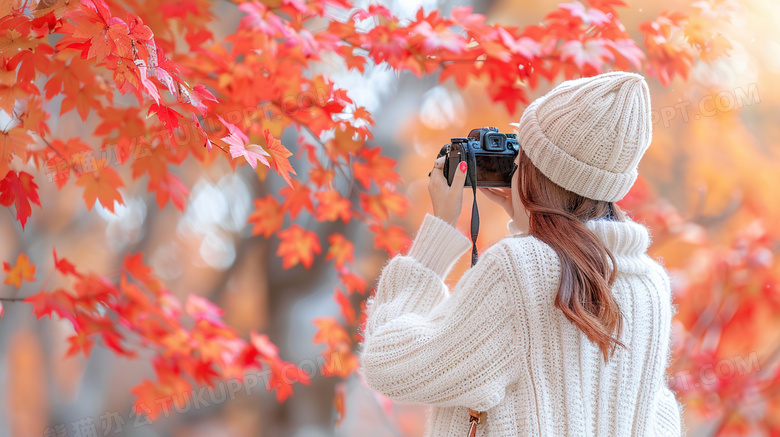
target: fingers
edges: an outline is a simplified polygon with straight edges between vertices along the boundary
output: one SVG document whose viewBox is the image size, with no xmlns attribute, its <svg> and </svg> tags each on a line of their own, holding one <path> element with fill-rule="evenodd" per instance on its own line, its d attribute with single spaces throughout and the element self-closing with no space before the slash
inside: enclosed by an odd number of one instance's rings
<svg viewBox="0 0 780 437">
<path fill-rule="evenodd" d="M 458 167 L 455 171 L 455 175 L 454 175 L 451 187 L 453 189 L 462 190 L 465 185 L 466 176 L 468 167 L 466 161 L 461 161 L 458 166 Z"/>
<path fill-rule="evenodd" d="M 435 162 L 434 163 L 434 167 L 431 172 L 431 178 L 444 177 L 443 172 L 444 163 L 446 158 L 446 157 L 442 156 L 442 157 L 437 158 Z"/>
<path fill-rule="evenodd" d="M 490 200 L 496 203 L 501 204 L 506 200 L 506 197 L 504 196 L 499 195 L 489 189 L 481 189 L 481 192 Z"/>
<path fill-rule="evenodd" d="M 492 187 L 490 188 L 485 188 L 488 190 L 492 193 L 501 196 L 505 197 L 509 197 L 511 193 L 510 189 L 506 188 L 496 188 Z"/>
<path fill-rule="evenodd" d="M 483 193 L 483 194 L 492 199 L 506 199 L 510 197 L 511 193 L 509 189 L 502 188 L 482 187 L 478 189 Z"/>
<path fill-rule="evenodd" d="M 447 181 L 443 173 L 443 168 L 446 157 L 439 157 L 434 163 L 434 167 L 431 172 L 428 186 L 430 192 L 435 185 L 442 185 L 447 186 Z"/>
</svg>

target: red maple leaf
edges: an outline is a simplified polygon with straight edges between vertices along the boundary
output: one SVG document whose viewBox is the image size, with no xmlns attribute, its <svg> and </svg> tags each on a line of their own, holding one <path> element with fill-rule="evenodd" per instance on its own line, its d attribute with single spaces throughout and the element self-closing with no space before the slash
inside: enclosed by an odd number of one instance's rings
<svg viewBox="0 0 780 437">
<path fill-rule="evenodd" d="M 7 173 L 4 179 L 0 180 L 0 204 L 7 206 L 15 205 L 17 219 L 21 224 L 23 231 L 27 220 L 31 214 L 31 203 L 41 206 L 38 194 L 38 187 L 33 181 L 33 176 L 25 172 L 16 173 L 13 169 Z"/>
<path fill-rule="evenodd" d="M 171 137 L 173 137 L 174 131 L 175 128 L 179 127 L 179 123 L 178 118 L 183 116 L 181 114 L 169 107 L 155 103 L 152 103 L 147 114 L 147 118 L 151 116 L 151 114 L 155 114 L 160 121 L 161 121 Z"/>
</svg>

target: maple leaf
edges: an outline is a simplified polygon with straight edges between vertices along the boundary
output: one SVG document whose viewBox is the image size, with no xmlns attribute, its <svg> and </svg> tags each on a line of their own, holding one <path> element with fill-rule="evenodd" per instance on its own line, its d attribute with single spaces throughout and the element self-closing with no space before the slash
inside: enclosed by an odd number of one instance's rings
<svg viewBox="0 0 780 437">
<path fill-rule="evenodd" d="M 283 268 L 288 269 L 300 263 L 307 269 L 311 267 L 314 259 L 314 254 L 321 254 L 321 248 L 317 234 L 309 230 L 305 230 L 297 224 L 287 229 L 280 231 L 278 235 L 281 240 L 276 252 L 277 255 L 283 257 Z"/>
<path fill-rule="evenodd" d="M 617 57 L 624 59 L 630 63 L 635 68 L 640 70 L 642 62 L 645 58 L 645 55 L 633 40 L 629 39 L 619 39 L 621 40 L 609 41 L 607 46 L 611 48 Z M 619 64 L 616 60 L 616 66 Z"/>
<path fill-rule="evenodd" d="M 571 16 L 579 18 L 586 25 L 591 25 L 600 26 L 609 22 L 611 17 L 597 8 L 586 8 L 583 4 L 578 1 L 570 3 L 559 4 L 558 7 L 570 12 Z"/>
<path fill-rule="evenodd" d="M 335 287 L 334 292 L 334 299 L 339 306 L 341 313 L 344 317 L 345 321 L 348 325 L 352 325 L 355 321 L 356 316 L 354 307 L 347 296 L 341 292 L 341 290 L 337 287 Z"/>
<path fill-rule="evenodd" d="M 330 245 L 326 255 L 326 260 L 335 260 L 335 264 L 336 268 L 340 268 L 344 266 L 347 261 L 354 262 L 354 244 L 341 234 L 337 233 L 329 235 L 328 240 Z"/>
<path fill-rule="evenodd" d="M 49 144 L 49 148 L 54 150 L 46 162 L 47 170 L 55 173 L 53 176 L 55 182 L 60 189 L 66 185 L 71 174 L 71 170 L 78 175 L 78 166 L 92 153 L 92 149 L 86 144 L 78 138 L 70 138 L 65 142 L 55 139 Z"/>
<path fill-rule="evenodd" d="M 27 220 L 31 214 L 31 203 L 41 206 L 38 194 L 38 187 L 33 181 L 33 177 L 29 174 L 25 172 L 8 171 L 4 179 L 0 180 L 0 204 L 7 206 L 15 205 L 17 219 L 21 224 L 23 231 Z"/>
<path fill-rule="evenodd" d="M 340 217 L 343 222 L 348 223 L 351 217 L 351 213 L 350 209 L 352 204 L 349 200 L 343 197 L 336 190 L 323 190 L 315 193 L 318 203 L 317 207 L 315 211 L 315 216 L 318 221 L 337 221 Z"/>
<path fill-rule="evenodd" d="M 193 121 L 193 125 L 196 129 L 196 133 L 204 138 L 204 147 L 210 152 L 212 149 L 212 143 L 208 136 L 202 127 L 195 114 L 191 114 L 191 118 Z"/>
<path fill-rule="evenodd" d="M 156 200 L 159 208 L 162 209 L 170 199 L 175 207 L 183 212 L 189 194 L 189 190 L 177 176 L 166 171 L 162 177 L 158 180 L 150 180 L 147 192 L 155 191 L 156 195 Z"/>
<path fill-rule="evenodd" d="M 169 386 L 163 386 L 154 383 L 148 380 L 144 380 L 141 384 L 132 389 L 131 393 L 137 397 L 131 410 L 135 416 L 145 415 L 150 421 L 154 421 L 160 414 L 164 408 L 171 408 L 160 400 L 167 400 L 171 401 L 177 396 L 182 396 L 183 393 L 187 393 L 191 390 L 191 386 L 184 381 L 183 378 L 171 378 L 176 380 L 181 389 Z"/>
<path fill-rule="evenodd" d="M 335 171 L 331 169 L 327 169 L 316 164 L 309 172 L 309 180 L 318 187 L 321 188 L 328 186 L 331 186 L 333 179 L 335 175 Z"/>
<path fill-rule="evenodd" d="M 131 57 L 132 53 L 130 46 L 129 30 L 126 24 L 120 19 L 112 17 L 108 7 L 103 0 L 94 0 L 81 4 L 85 6 L 66 15 L 79 25 L 73 27 L 72 38 L 59 42 L 58 46 L 64 43 L 70 48 L 82 49 L 82 59 L 90 59 L 95 58 L 98 64 L 115 51 L 122 57 Z M 76 41 L 85 41 L 84 43 L 74 42 L 74 37 Z"/>
<path fill-rule="evenodd" d="M 404 215 L 409 204 L 408 199 L 401 194 L 391 190 L 384 186 L 380 186 L 380 192 L 376 194 L 364 193 L 360 193 L 361 202 L 361 206 L 366 213 L 377 218 L 379 220 L 388 220 L 390 211 L 401 216 Z"/>
<path fill-rule="evenodd" d="M 320 344 L 324 343 L 330 345 L 334 345 L 340 343 L 351 343 L 349 335 L 342 325 L 333 317 L 325 317 L 321 318 L 314 318 L 313 323 L 318 329 L 312 341 L 316 344 Z"/>
<path fill-rule="evenodd" d="M 80 326 L 81 322 L 75 317 L 75 300 L 68 292 L 62 289 L 58 289 L 50 293 L 42 292 L 26 297 L 23 302 L 33 305 L 33 312 L 38 320 L 46 315 L 51 318 L 53 314 L 57 314 L 61 318 L 69 320 L 75 327 Z"/>
<path fill-rule="evenodd" d="M 583 69 L 587 65 L 593 68 L 598 72 L 601 72 L 604 61 L 612 61 L 615 57 L 608 48 L 607 40 L 601 39 L 593 39 L 585 42 L 577 41 L 568 41 L 561 45 L 561 58 L 565 60 L 572 60 L 579 69 Z"/>
<path fill-rule="evenodd" d="M 346 288 L 346 291 L 350 294 L 357 292 L 361 294 L 364 294 L 367 288 L 367 284 L 365 279 L 346 268 L 344 267 L 338 269 L 339 278 Z"/>
<path fill-rule="evenodd" d="M 364 73 L 365 67 L 367 61 L 365 57 L 360 55 L 356 55 L 353 47 L 348 46 L 344 45 L 344 46 L 339 47 L 338 52 L 344 60 L 349 71 L 354 69 L 361 73 Z"/>
<path fill-rule="evenodd" d="M 17 288 L 21 288 L 22 281 L 35 282 L 34 274 L 35 276 L 36 267 L 34 264 L 30 264 L 29 259 L 24 253 L 20 253 L 17 258 L 15 265 L 13 267 L 7 262 L 3 262 L 3 269 L 8 275 L 3 284 L 13 285 Z"/>
<path fill-rule="evenodd" d="M 97 200 L 101 205 L 113 214 L 116 201 L 120 205 L 124 205 L 122 197 L 117 188 L 124 187 L 124 185 L 118 174 L 112 169 L 104 166 L 104 159 L 97 163 L 97 168 L 94 172 L 82 174 L 76 181 L 76 185 L 81 186 L 85 188 L 83 195 L 87 209 L 91 210 Z"/>
<path fill-rule="evenodd" d="M 264 129 L 264 134 L 266 145 L 265 149 L 269 154 L 272 159 L 272 168 L 280 174 L 288 185 L 292 186 L 292 184 L 289 173 L 297 174 L 289 162 L 288 157 L 292 156 L 292 153 L 282 145 L 280 141 L 273 136 L 268 129 Z"/>
<path fill-rule="evenodd" d="M 281 402 L 292 395 L 292 383 L 296 381 L 305 384 L 310 384 L 309 375 L 299 369 L 291 363 L 287 363 L 278 357 L 278 348 L 271 342 L 266 334 L 258 334 L 253 331 L 250 335 L 250 344 L 252 348 L 249 352 L 247 358 L 252 361 L 257 358 L 269 365 L 271 369 L 270 387 L 276 387 L 277 400 Z M 287 370 L 298 370 L 291 372 Z"/>
<path fill-rule="evenodd" d="M 385 229 L 378 225 L 371 225 L 370 230 L 375 233 L 374 244 L 376 249 L 384 249 L 389 255 L 393 256 L 407 249 L 411 244 L 411 239 L 407 236 L 404 228 L 396 225 L 392 225 Z"/>
<path fill-rule="evenodd" d="M 254 224 L 252 235 L 258 235 L 262 234 L 267 239 L 282 226 L 284 217 L 284 210 L 276 199 L 273 196 L 269 195 L 266 197 L 254 200 L 255 210 L 249 215 L 248 222 Z"/>
<path fill-rule="evenodd" d="M 381 149 L 377 147 L 372 149 L 366 148 L 362 149 L 359 156 L 365 160 L 365 163 L 357 161 L 353 164 L 353 175 L 362 184 L 365 189 L 371 188 L 371 180 L 375 181 L 379 185 L 386 183 L 395 183 L 400 181 L 400 177 L 393 169 L 397 162 L 393 159 L 381 156 Z"/>
<path fill-rule="evenodd" d="M 84 356 L 88 358 L 90 354 L 92 348 L 94 344 L 90 338 L 88 332 L 81 331 L 67 338 L 67 340 L 70 346 L 65 355 L 67 359 L 67 357 L 76 356 L 79 352 L 83 352 Z"/>
<path fill-rule="evenodd" d="M 152 269 L 143 263 L 143 253 L 127 254 L 123 261 L 123 269 L 136 279 L 144 284 L 147 289 L 158 296 L 163 294 L 165 290 L 163 283 L 155 276 Z"/>
<path fill-rule="evenodd" d="M 154 35 L 150 27 L 144 24 L 141 18 L 132 14 L 128 14 L 127 26 L 129 31 L 127 34 L 135 39 L 147 42 L 151 41 Z"/>
<path fill-rule="evenodd" d="M 457 86 L 461 88 L 465 88 L 471 78 L 477 75 L 478 71 L 474 61 L 473 62 L 470 56 L 464 56 L 461 58 L 456 58 L 449 60 L 450 62 L 443 65 L 439 79 L 441 83 L 445 82 L 447 79 L 452 78 Z"/>
<path fill-rule="evenodd" d="M 278 347 L 272 343 L 267 334 L 259 334 L 253 330 L 250 334 L 250 343 L 258 353 L 261 358 L 268 361 L 272 361 L 278 359 Z"/>
<path fill-rule="evenodd" d="M 166 106 L 153 103 L 150 107 L 146 117 L 148 118 L 154 113 L 160 121 L 161 121 L 171 137 L 173 137 L 175 128 L 179 127 L 178 118 L 183 116 L 176 111 Z"/>
<path fill-rule="evenodd" d="M 0 128 L 0 178 L 5 178 L 10 170 L 9 165 L 14 156 L 18 156 L 23 161 L 27 161 L 27 145 L 32 142 L 32 137 L 28 134 L 26 129 L 19 127 L 15 127 L 5 131 Z M 4 96 L 0 95 L 0 102 L 4 101 Z"/>
<path fill-rule="evenodd" d="M 77 272 L 75 266 L 65 258 L 58 258 L 56 251 L 53 247 L 53 254 L 55 265 L 55 269 L 64 275 L 72 275 L 79 278 L 81 277 L 81 274 Z"/>
<path fill-rule="evenodd" d="M 292 219 L 296 218 L 302 209 L 305 209 L 310 212 L 314 212 L 314 207 L 311 198 L 311 189 L 303 183 L 293 179 L 291 186 L 285 187 L 279 191 L 280 195 L 285 196 L 284 209 L 290 212 L 290 215 Z"/>
<path fill-rule="evenodd" d="M 189 93 L 190 103 L 192 105 L 203 115 L 205 116 L 209 109 L 209 105 L 205 103 L 206 101 L 217 102 L 219 101 L 215 97 L 204 85 L 200 84 L 192 88 L 191 92 Z"/>
<path fill-rule="evenodd" d="M 250 141 L 245 134 L 233 124 L 225 122 L 222 118 L 218 116 L 221 122 L 228 128 L 229 134 L 220 139 L 229 145 L 229 150 L 230 154 L 233 159 L 243 156 L 253 169 L 256 169 L 258 160 L 270 169 L 270 165 L 265 157 L 270 155 L 260 145 L 254 144 L 246 144 Z"/>
<path fill-rule="evenodd" d="M 327 347 L 326 351 L 322 354 L 326 361 L 322 369 L 325 376 L 338 376 L 342 378 L 346 378 L 357 369 L 358 365 L 357 359 L 351 351 L 352 341 L 347 331 L 335 318 L 329 317 L 317 318 L 313 322 L 318 329 L 313 339 L 314 344 L 326 343 Z"/>
<path fill-rule="evenodd" d="M 197 320 L 202 319 L 217 320 L 224 315 L 224 311 L 208 300 L 197 295 L 189 294 L 185 306 L 185 311 L 192 317 Z"/>
<path fill-rule="evenodd" d="M 363 147 L 364 141 L 363 139 L 356 129 L 347 123 L 342 123 L 334 129 L 334 139 L 326 143 L 326 148 L 331 156 L 335 158 L 339 156 L 349 156 L 349 154 L 354 153 Z"/>
<path fill-rule="evenodd" d="M 414 26 L 413 31 L 423 38 L 422 46 L 424 50 L 433 51 L 440 48 L 459 55 L 466 47 L 466 42 L 462 36 L 451 31 L 445 23 L 438 23 L 434 28 L 429 21 L 422 21 Z"/>
</svg>

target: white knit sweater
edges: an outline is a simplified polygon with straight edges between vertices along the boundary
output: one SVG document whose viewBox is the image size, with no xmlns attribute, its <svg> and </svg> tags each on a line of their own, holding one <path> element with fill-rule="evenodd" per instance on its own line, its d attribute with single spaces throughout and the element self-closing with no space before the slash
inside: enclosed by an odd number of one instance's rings
<svg viewBox="0 0 780 437">
<path fill-rule="evenodd" d="M 455 228 L 430 214 L 426 216 L 408 255 L 394 257 L 383 270 L 375 296 L 371 299 L 360 352 L 363 376 L 369 386 L 396 401 L 431 405 L 426 437 L 464 437 L 468 427 L 468 407 L 487 412 L 487 420 L 479 427 L 478 436 L 681 436 L 681 408 L 664 380 L 669 352 L 672 310 L 669 278 L 664 268 L 645 254 L 651 240 L 645 227 L 636 223 L 596 220 L 586 223 L 615 255 L 618 273 L 613 290 L 625 319 L 620 340 L 624 345 L 606 363 L 599 349 L 553 305 L 560 280 L 560 265 L 554 249 L 532 236 L 515 235 L 505 238 L 485 251 L 476 266 L 466 271 L 450 296 L 443 280 L 457 259 L 471 247 L 468 239 Z"/>
</svg>

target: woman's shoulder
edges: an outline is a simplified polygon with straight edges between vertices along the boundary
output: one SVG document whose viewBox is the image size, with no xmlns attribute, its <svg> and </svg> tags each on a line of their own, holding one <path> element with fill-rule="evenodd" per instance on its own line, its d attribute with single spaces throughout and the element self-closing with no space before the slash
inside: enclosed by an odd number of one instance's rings
<svg viewBox="0 0 780 437">
<path fill-rule="evenodd" d="M 512 258 L 524 264 L 532 264 L 536 263 L 547 264 L 558 264 L 558 257 L 553 248 L 536 237 L 528 234 L 519 233 L 507 236 L 496 242 L 488 250 L 500 253 L 504 256 Z"/>
<path fill-rule="evenodd" d="M 504 271 L 511 281 L 519 284 L 524 284 L 528 287 L 518 287 L 526 292 L 533 290 L 540 291 L 545 288 L 546 283 L 557 284 L 560 279 L 560 264 L 557 254 L 551 247 L 534 236 L 523 234 L 515 234 L 501 239 L 488 248 L 483 255 L 495 259 L 500 260 L 504 267 Z"/>
</svg>

